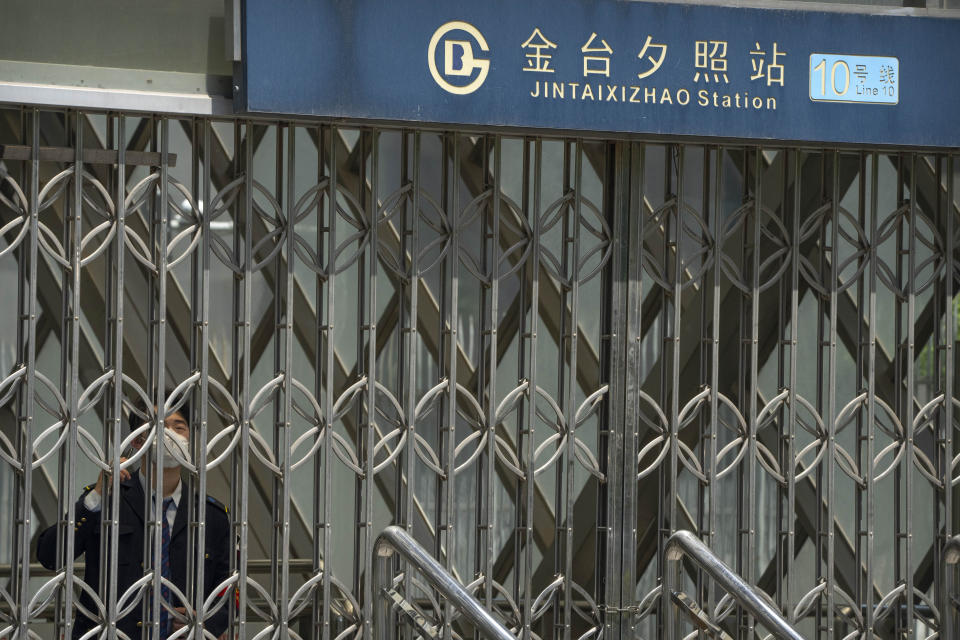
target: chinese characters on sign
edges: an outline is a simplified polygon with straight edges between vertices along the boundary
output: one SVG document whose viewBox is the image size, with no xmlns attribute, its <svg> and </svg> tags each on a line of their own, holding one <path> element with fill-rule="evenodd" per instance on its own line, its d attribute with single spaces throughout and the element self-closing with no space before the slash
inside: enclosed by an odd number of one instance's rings
<svg viewBox="0 0 960 640">
<path fill-rule="evenodd" d="M 727 50 L 727 41 L 696 41 L 695 67 L 697 70 L 694 75 L 694 82 L 699 82 L 702 76 L 704 82 L 710 83 L 710 77 L 712 72 L 714 83 L 719 83 L 722 76 L 724 83 L 728 83 L 726 54 Z"/>
<path fill-rule="evenodd" d="M 605 40 L 600 40 L 600 45 L 594 44 L 596 38 L 596 34 L 592 33 L 589 39 L 580 51 L 585 54 L 583 57 L 583 76 L 586 77 L 591 74 L 602 75 L 606 77 L 610 77 L 610 60 L 609 56 L 613 53 L 612 50 Z M 587 53 L 601 54 L 588 57 Z"/>
<path fill-rule="evenodd" d="M 547 52 L 551 49 L 556 49 L 557 45 L 545 38 L 538 27 L 521 46 L 524 49 L 531 49 L 533 53 L 526 53 L 527 64 L 522 71 L 532 72 L 554 73 L 554 69 L 550 68 L 550 62 L 553 56 Z"/>
<path fill-rule="evenodd" d="M 776 42 L 773 43 L 770 61 L 767 63 L 767 53 L 760 49 L 760 42 L 755 43 L 755 49 L 750 52 L 753 72 L 749 80 L 765 80 L 767 85 L 779 84 L 780 86 L 784 86 L 784 69 L 783 64 L 778 62 L 779 57 L 785 56 L 784 52 L 778 51 Z"/>
<path fill-rule="evenodd" d="M 785 53 L 777 42 L 762 45 L 756 41 L 750 50 L 735 51 L 726 40 L 695 40 L 692 44 L 691 86 L 653 86 L 657 73 L 668 60 L 668 55 L 683 49 L 655 38 L 654 34 L 646 34 L 641 43 L 613 67 L 614 51 L 609 42 L 596 32 L 592 32 L 579 50 L 582 57 L 582 67 L 575 70 L 562 68 L 555 63 L 566 44 L 549 38 L 540 27 L 535 27 L 527 39 L 520 45 L 524 57 L 522 71 L 555 75 L 549 80 L 536 80 L 530 96 L 534 98 L 634 103 L 687 105 L 693 101 L 702 107 L 776 110 L 777 95 L 750 95 L 750 90 L 731 91 L 726 88 L 732 80 L 752 83 L 762 89 L 785 86 Z M 625 73 L 625 68 L 643 84 L 592 84 L 598 80 L 616 78 L 614 71 Z"/>
<path fill-rule="evenodd" d="M 728 43 L 724 41 L 695 41 L 694 82 L 702 82 L 729 83 L 727 53 Z M 774 84 L 784 85 L 784 68 L 781 58 L 787 54 L 779 50 L 776 42 L 772 43 L 772 49 L 768 55 L 758 41 L 749 53 L 752 70 L 749 80 L 765 80 L 768 87 Z M 551 67 L 552 51 L 558 49 L 558 44 L 548 39 L 538 26 L 520 46 L 525 52 L 526 63 L 521 70 L 529 72 L 555 73 L 556 69 Z M 610 61 L 614 52 L 606 41 L 593 32 L 580 50 L 583 55 L 583 78 L 593 74 L 610 77 Z M 652 75 L 660 68 L 666 59 L 668 44 L 653 42 L 653 36 L 648 34 L 637 55 L 642 62 L 636 77 L 643 79 Z"/>
<path fill-rule="evenodd" d="M 667 51 L 667 45 L 663 44 L 656 44 L 652 43 L 652 36 L 648 35 L 644 44 L 637 57 L 650 63 L 650 68 L 637 74 L 638 79 L 646 78 L 656 72 L 661 66 L 665 58 Z M 654 52 L 656 52 L 656 58 L 654 58 Z M 646 51 L 651 50 L 649 54 Z"/>
</svg>

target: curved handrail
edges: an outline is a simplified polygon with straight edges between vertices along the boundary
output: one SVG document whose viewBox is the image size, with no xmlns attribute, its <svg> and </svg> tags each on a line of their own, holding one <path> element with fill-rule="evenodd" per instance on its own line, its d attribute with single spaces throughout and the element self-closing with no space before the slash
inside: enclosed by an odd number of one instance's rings
<svg viewBox="0 0 960 640">
<path fill-rule="evenodd" d="M 681 530 L 674 533 L 667 541 L 665 551 L 667 565 L 664 579 L 663 596 L 664 610 L 667 618 L 665 626 L 670 640 L 676 640 L 679 634 L 675 607 L 671 602 L 671 594 L 679 580 L 679 562 L 685 554 L 730 594 L 733 599 L 762 623 L 775 637 L 787 640 L 805 640 L 765 598 L 762 594 L 745 581 L 720 559 L 712 550 L 690 531 Z"/>
<path fill-rule="evenodd" d="M 385 630 L 390 606 L 385 597 L 384 590 L 390 586 L 389 579 L 383 583 L 390 559 L 394 551 L 423 573 L 430 584 L 462 611 L 466 618 L 473 622 L 484 635 L 494 640 L 516 640 L 515 636 L 505 627 L 475 598 L 423 547 L 405 530 L 396 526 L 388 526 L 377 538 L 373 547 L 373 579 L 374 597 L 376 601 L 374 627 L 378 638 L 386 638 Z"/>
</svg>

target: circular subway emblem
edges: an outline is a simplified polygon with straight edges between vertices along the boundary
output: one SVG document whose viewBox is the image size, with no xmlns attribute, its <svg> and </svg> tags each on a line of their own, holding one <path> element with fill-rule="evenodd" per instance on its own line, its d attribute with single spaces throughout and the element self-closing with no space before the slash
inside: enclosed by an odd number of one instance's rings
<svg viewBox="0 0 960 640">
<path fill-rule="evenodd" d="M 451 21 L 440 26 L 434 33 L 428 45 L 427 58 L 429 70 L 436 83 L 447 92 L 458 95 L 465 95 L 476 91 L 484 82 L 489 71 L 490 59 L 480 56 L 489 50 L 486 40 L 477 28 L 467 22 L 459 21 Z"/>
</svg>

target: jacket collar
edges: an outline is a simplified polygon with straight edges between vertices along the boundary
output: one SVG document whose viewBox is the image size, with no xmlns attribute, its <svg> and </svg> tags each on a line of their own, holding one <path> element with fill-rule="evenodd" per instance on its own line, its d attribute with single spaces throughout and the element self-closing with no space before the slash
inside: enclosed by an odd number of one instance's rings
<svg viewBox="0 0 960 640">
<path fill-rule="evenodd" d="M 140 521 L 142 526 L 145 521 L 144 509 L 145 499 L 145 492 L 138 472 L 132 475 L 130 479 L 121 482 L 122 495 L 127 505 Z M 181 481 L 176 492 L 179 496 L 175 501 L 177 505 L 176 514 L 171 535 L 171 539 L 181 532 L 186 526 L 188 519 L 188 509 L 184 508 L 184 497 L 185 489 Z"/>
</svg>

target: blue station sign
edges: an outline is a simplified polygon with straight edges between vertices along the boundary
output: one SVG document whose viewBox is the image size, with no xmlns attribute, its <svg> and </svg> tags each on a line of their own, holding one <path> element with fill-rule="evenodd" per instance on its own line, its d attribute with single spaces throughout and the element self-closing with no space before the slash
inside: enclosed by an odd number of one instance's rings
<svg viewBox="0 0 960 640">
<path fill-rule="evenodd" d="M 513 127 L 549 131 L 691 136 L 730 139 L 943 147 L 960 147 L 960 19 L 899 10 L 868 13 L 614 0 L 416 0 L 245 0 L 243 7 L 243 47 L 235 100 L 238 112 L 301 115 L 340 119 L 464 126 Z"/>
</svg>

